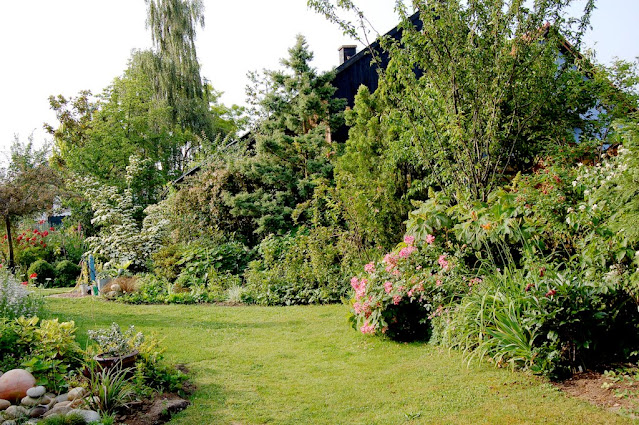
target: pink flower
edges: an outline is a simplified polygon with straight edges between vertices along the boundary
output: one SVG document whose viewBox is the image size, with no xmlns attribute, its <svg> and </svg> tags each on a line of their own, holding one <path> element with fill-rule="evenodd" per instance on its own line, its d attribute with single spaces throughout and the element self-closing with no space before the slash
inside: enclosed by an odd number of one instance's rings
<svg viewBox="0 0 639 425">
<path fill-rule="evenodd" d="M 400 258 L 408 258 L 413 252 L 418 251 L 416 250 L 418 249 L 413 246 L 407 246 L 409 247 L 405 247 L 400 250 L 399 255 Z"/>
<path fill-rule="evenodd" d="M 391 282 L 390 281 L 386 281 L 383 286 L 384 286 L 385 291 L 388 295 L 391 292 L 393 287 Z"/>
<path fill-rule="evenodd" d="M 393 303 L 394 305 L 398 305 L 400 302 L 402 298 L 400 295 L 397 295 L 393 296 Z"/>
<path fill-rule="evenodd" d="M 350 282 L 353 289 L 357 289 L 357 288 L 359 284 L 357 277 L 353 277 Z"/>
<path fill-rule="evenodd" d="M 435 242 L 435 237 L 433 235 L 429 234 L 426 237 L 426 241 L 429 245 Z"/>
<path fill-rule="evenodd" d="M 397 276 L 401 275 L 401 273 L 398 269 L 394 269 L 396 270 L 393 270 L 392 274 L 393 276 Z"/>
<path fill-rule="evenodd" d="M 387 270 L 387 272 L 390 266 L 391 270 L 393 267 L 397 265 L 398 257 L 394 256 L 393 254 L 389 253 L 390 254 L 386 254 L 383 260 L 384 263 L 388 265 Z"/>
<path fill-rule="evenodd" d="M 407 235 L 404 238 L 404 242 L 409 245 L 413 245 L 415 238 L 413 236 Z"/>
<path fill-rule="evenodd" d="M 375 266 L 373 262 L 370 262 L 364 266 L 365 271 L 369 273 L 374 273 L 375 271 Z"/>
<path fill-rule="evenodd" d="M 448 270 L 449 264 L 449 263 L 446 259 L 446 255 L 440 255 L 438 260 L 438 264 L 445 270 Z"/>
<path fill-rule="evenodd" d="M 556 290 L 552 289 L 548 291 L 545 295 L 547 297 L 551 297 L 555 295 L 556 294 Z"/>
<path fill-rule="evenodd" d="M 365 321 L 364 325 L 360 328 L 360 331 L 364 334 L 374 334 L 375 332 L 375 326 L 371 325 L 370 325 L 368 321 Z"/>
<path fill-rule="evenodd" d="M 442 281 L 441 280 L 437 280 L 436 282 L 436 286 L 439 287 L 442 285 Z"/>
<path fill-rule="evenodd" d="M 21 282 L 22 285 L 27 286 L 28 284 L 28 282 L 24 281 L 26 282 Z"/>
</svg>

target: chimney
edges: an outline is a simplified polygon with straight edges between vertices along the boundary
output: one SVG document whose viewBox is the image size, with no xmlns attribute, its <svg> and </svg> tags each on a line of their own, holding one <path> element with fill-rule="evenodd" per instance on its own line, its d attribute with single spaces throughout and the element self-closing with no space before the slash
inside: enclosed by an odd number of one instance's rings
<svg viewBox="0 0 639 425">
<path fill-rule="evenodd" d="M 339 65 L 340 65 L 347 61 L 356 54 L 356 45 L 343 45 L 338 49 L 339 51 Z"/>
</svg>

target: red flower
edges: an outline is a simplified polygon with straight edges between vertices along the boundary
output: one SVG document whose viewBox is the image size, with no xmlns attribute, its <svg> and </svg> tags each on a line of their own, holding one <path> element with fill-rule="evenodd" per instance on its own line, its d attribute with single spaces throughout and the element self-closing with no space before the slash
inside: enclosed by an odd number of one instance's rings
<svg viewBox="0 0 639 425">
<path fill-rule="evenodd" d="M 27 284 L 28 286 L 28 282 L 24 281 L 26 282 L 21 282 L 21 284 L 26 286 Z"/>
<path fill-rule="evenodd" d="M 555 295 L 556 294 L 556 290 L 552 289 L 548 291 L 545 295 L 546 297 L 550 297 Z"/>
<path fill-rule="evenodd" d="M 38 229 L 34 229 L 33 232 L 35 234 L 39 234 L 39 230 Z"/>
<path fill-rule="evenodd" d="M 46 243 L 43 243 L 42 246 L 45 247 L 47 246 Z"/>
<path fill-rule="evenodd" d="M 29 277 L 30 279 L 34 279 L 38 277 L 37 273 L 32 273 Z"/>
<path fill-rule="evenodd" d="M 40 219 L 39 224 L 44 224 L 45 222 L 45 220 L 41 220 Z"/>
<path fill-rule="evenodd" d="M 48 236 L 49 232 L 45 230 L 42 234 L 43 238 L 44 237 Z"/>
<path fill-rule="evenodd" d="M 528 292 L 533 286 L 534 288 L 534 284 L 532 283 L 528 283 L 530 284 L 527 284 L 525 288 L 525 292 Z"/>
<path fill-rule="evenodd" d="M 53 226 L 49 228 L 50 231 L 54 231 L 55 229 Z"/>
</svg>

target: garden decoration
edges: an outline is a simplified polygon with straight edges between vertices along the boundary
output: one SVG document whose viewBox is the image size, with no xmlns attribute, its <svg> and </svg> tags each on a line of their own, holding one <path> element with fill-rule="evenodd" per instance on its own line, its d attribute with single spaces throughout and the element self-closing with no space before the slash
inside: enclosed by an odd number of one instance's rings
<svg viewBox="0 0 639 425">
<path fill-rule="evenodd" d="M 89 338 L 98 344 L 100 353 L 93 358 L 103 370 L 107 370 L 117 368 L 134 368 L 139 353 L 138 349 L 143 342 L 144 338 L 141 332 L 135 332 L 135 328 L 133 325 L 123 333 L 117 323 L 112 323 L 111 328 L 94 331 L 89 331 Z"/>
</svg>

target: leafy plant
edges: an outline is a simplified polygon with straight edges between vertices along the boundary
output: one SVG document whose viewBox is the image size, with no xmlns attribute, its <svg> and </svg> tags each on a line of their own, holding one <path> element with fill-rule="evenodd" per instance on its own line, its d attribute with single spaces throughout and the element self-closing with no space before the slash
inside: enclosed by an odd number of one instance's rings
<svg viewBox="0 0 639 425">
<path fill-rule="evenodd" d="M 88 384 L 88 390 L 91 396 L 84 399 L 89 408 L 96 411 L 102 415 L 111 415 L 126 407 L 130 401 L 134 399 L 134 388 L 129 378 L 132 372 L 131 368 L 117 368 L 103 369 L 91 366 Z"/>
<path fill-rule="evenodd" d="M 144 335 L 140 332 L 136 332 L 135 328 L 132 324 L 127 330 L 123 332 L 118 324 L 113 322 L 109 329 L 89 330 L 88 333 L 89 338 L 97 343 L 100 354 L 115 356 L 121 356 L 132 352 L 138 350 L 144 340 Z"/>
<path fill-rule="evenodd" d="M 38 315 L 42 309 L 43 305 L 43 301 L 29 290 L 26 286 L 26 282 L 19 283 L 13 275 L 3 268 L 0 268 L 0 318 L 10 319 L 22 316 L 30 317 Z"/>
</svg>

